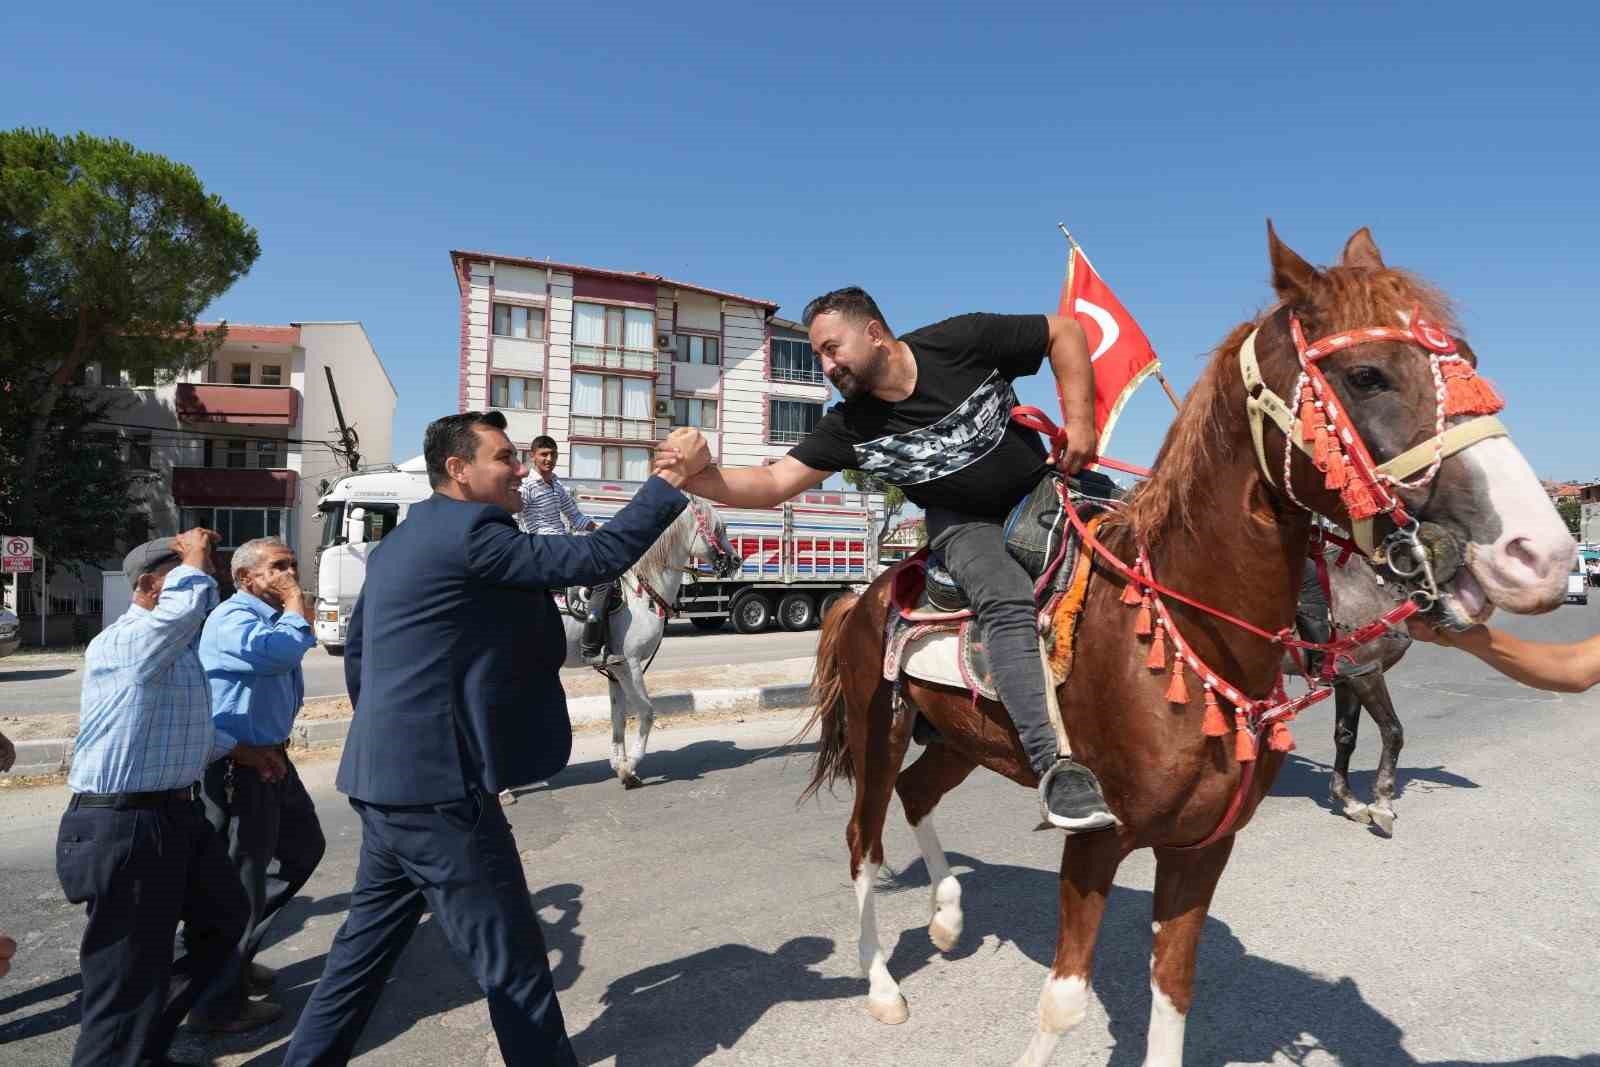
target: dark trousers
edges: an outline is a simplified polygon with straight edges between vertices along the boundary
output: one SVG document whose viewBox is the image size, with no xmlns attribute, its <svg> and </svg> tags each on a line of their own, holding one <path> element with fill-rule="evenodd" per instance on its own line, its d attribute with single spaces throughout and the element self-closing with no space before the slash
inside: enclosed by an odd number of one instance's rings
<svg viewBox="0 0 1600 1067">
<path fill-rule="evenodd" d="M 248 907 L 221 840 L 205 819 L 198 800 L 174 799 L 153 808 L 83 807 L 75 797 L 61 821 L 57 849 L 57 874 L 69 902 L 86 905 L 88 920 L 80 948 L 82 1022 L 72 1062 L 75 1066 L 136 1065 L 142 1059 L 164 1057 L 176 1029 L 201 992 L 230 966 L 248 917 Z M 187 926 L 189 951 L 174 962 L 173 939 L 181 919 Z"/>
<path fill-rule="evenodd" d="M 501 1053 L 508 1067 L 576 1067 L 547 959 L 547 953 L 511 830 L 498 803 L 477 793 L 467 798 L 441 805 L 401 808 L 350 801 L 364 823 L 362 850 L 349 912 L 332 945 L 323 974 L 298 1023 L 284 1061 L 285 1067 L 347 1064 L 396 961 L 428 908 L 457 952 L 466 957 L 485 995 Z"/>
<path fill-rule="evenodd" d="M 239 962 L 241 969 L 254 960 L 273 917 L 304 886 L 324 855 L 326 843 L 313 803 L 286 753 L 287 776 L 277 784 L 263 781 L 255 769 L 236 765 L 226 758 L 210 764 L 202 780 L 202 799 L 207 820 L 226 842 L 228 855 L 249 905 L 249 920 L 239 944 Z M 208 1009 L 218 1018 L 229 1018 L 241 1011 L 246 994 L 242 974 L 223 976 L 229 988 L 219 990 Z M 230 767 L 233 787 L 231 802 L 227 790 Z"/>
<path fill-rule="evenodd" d="M 929 543 L 967 595 L 988 652 L 997 694 L 1016 727 L 1024 750 L 1034 771 L 1042 775 L 1058 758 L 1057 738 L 1049 717 L 1037 627 L 1033 582 L 1018 562 L 1006 551 L 1002 519 L 984 519 L 941 509 L 928 509 L 926 516 Z"/>
</svg>

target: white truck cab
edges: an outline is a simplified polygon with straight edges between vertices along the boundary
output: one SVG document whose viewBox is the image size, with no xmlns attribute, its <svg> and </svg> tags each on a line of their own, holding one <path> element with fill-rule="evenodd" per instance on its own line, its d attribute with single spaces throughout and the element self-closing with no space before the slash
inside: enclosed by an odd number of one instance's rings
<svg viewBox="0 0 1600 1067">
<path fill-rule="evenodd" d="M 334 655 L 342 654 L 348 628 L 348 619 L 365 579 L 367 557 L 378 542 L 404 518 L 410 505 L 431 496 L 424 461 L 419 456 L 400 465 L 352 474 L 341 478 L 317 504 L 323 524 L 316 560 L 316 599 L 314 629 L 318 642 Z"/>
</svg>

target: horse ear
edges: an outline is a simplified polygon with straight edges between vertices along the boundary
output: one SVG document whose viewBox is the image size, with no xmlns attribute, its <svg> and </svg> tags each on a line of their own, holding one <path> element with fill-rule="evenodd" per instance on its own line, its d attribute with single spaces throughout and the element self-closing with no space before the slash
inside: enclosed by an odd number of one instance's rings
<svg viewBox="0 0 1600 1067">
<path fill-rule="evenodd" d="M 1344 266 L 1376 271 L 1385 269 L 1385 264 L 1369 228 L 1361 227 L 1349 238 L 1342 252 L 1341 261 Z"/>
<path fill-rule="evenodd" d="M 1269 218 L 1267 224 L 1269 255 L 1272 272 L 1272 285 L 1282 300 L 1291 305 L 1309 303 L 1313 287 L 1322 279 L 1320 273 L 1279 239 Z"/>
</svg>

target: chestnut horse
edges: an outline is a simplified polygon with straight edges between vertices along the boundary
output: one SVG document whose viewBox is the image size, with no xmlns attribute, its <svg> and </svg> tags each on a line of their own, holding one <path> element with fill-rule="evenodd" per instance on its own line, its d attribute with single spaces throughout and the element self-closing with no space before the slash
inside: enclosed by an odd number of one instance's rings
<svg viewBox="0 0 1600 1067">
<path fill-rule="evenodd" d="M 1497 422 L 1475 438 L 1457 411 L 1493 412 L 1499 399 L 1480 378 L 1443 297 L 1409 274 L 1387 267 L 1366 228 L 1350 237 L 1339 265 L 1319 271 L 1280 241 L 1267 226 L 1275 306 L 1232 331 L 1216 350 L 1166 437 L 1151 477 L 1102 530 L 1105 546 L 1128 564 L 1142 551 L 1157 582 L 1273 634 L 1292 624 L 1315 511 L 1356 532 L 1366 549 L 1401 524 L 1455 540 L 1457 566 L 1441 567 L 1430 606 L 1441 626 L 1481 622 L 1497 607 L 1517 613 L 1547 612 L 1560 604 L 1575 545 L 1529 466 Z M 1120 827 L 1066 837 L 1061 864 L 1058 947 L 1038 1004 L 1037 1028 L 1018 1063 L 1040 1065 L 1088 1009 L 1091 958 L 1108 893 L 1121 860 L 1136 848 L 1155 850 L 1154 931 L 1147 1067 L 1181 1065 L 1185 1018 L 1191 1006 L 1197 943 L 1215 887 L 1235 843 L 1283 763 L 1286 733 L 1257 749 L 1243 731 L 1228 737 L 1199 684 L 1169 687 L 1170 673 L 1149 669 L 1158 647 L 1138 637 L 1122 574 L 1098 559 L 1079 627 L 1074 668 L 1056 691 L 1073 754 L 1096 772 Z M 820 742 L 809 792 L 843 777 L 856 785 L 846 836 L 859 912 L 859 962 L 869 982 L 867 1010 L 881 1022 L 902 1022 L 909 1013 L 877 936 L 873 898 L 890 795 L 898 791 L 933 883 L 929 936 L 942 951 L 954 948 L 962 929 L 961 889 L 944 857 L 930 814 L 978 765 L 1030 787 L 1037 783 L 1004 708 L 945 687 L 902 678 L 899 704 L 882 674 L 891 571 L 829 613 L 820 636 L 815 683 Z M 1167 597 L 1170 643 L 1199 659 L 1234 704 L 1268 697 L 1280 677 L 1282 646 Z M 1361 493 L 1336 490 L 1320 438 L 1314 459 L 1289 406 L 1260 420 L 1262 398 L 1301 398 L 1305 430 L 1331 420 L 1347 455 L 1368 460 Z M 901 772 L 917 710 L 943 738 Z M 1385 326 L 1341 347 L 1330 334 Z M 1456 406 L 1455 378 L 1464 380 L 1460 395 L 1491 407 Z M 1372 515 L 1373 496 L 1404 507 Z M 1236 820 L 1223 824 L 1243 780 Z M 1262 380 L 1245 387 L 1246 363 Z"/>
</svg>

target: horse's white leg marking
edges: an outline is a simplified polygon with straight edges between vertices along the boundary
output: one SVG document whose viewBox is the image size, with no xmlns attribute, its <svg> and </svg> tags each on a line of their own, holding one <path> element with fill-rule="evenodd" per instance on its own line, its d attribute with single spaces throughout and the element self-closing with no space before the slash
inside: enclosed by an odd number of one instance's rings
<svg viewBox="0 0 1600 1067">
<path fill-rule="evenodd" d="M 930 813 L 913 829 L 929 874 L 932 895 L 929 937 L 941 951 L 948 952 L 954 949 L 962 933 L 964 920 L 961 904 L 961 886 L 950 870 Z"/>
<path fill-rule="evenodd" d="M 1037 1030 L 1015 1067 L 1044 1067 L 1052 1055 L 1061 1036 L 1084 1019 L 1088 1004 L 1088 989 L 1086 977 L 1078 975 L 1057 978 L 1053 975 L 1047 979 L 1039 1000 Z"/>
<path fill-rule="evenodd" d="M 887 967 L 886 960 L 877 933 L 873 892 L 879 865 L 864 861 L 854 884 L 859 914 L 858 958 L 862 974 L 869 979 L 868 1011 L 878 1021 L 891 1024 L 903 1023 L 909 1014 L 907 1005 Z"/>
<path fill-rule="evenodd" d="M 625 736 L 627 712 L 627 702 L 624 690 L 613 674 L 608 683 L 612 728 L 612 753 L 610 761 L 611 768 L 620 777 L 625 774 L 626 766 Z"/>
<path fill-rule="evenodd" d="M 638 722 L 636 742 L 629 749 L 627 760 L 629 770 L 636 772 L 645 755 L 650 732 L 653 726 L 654 707 L 645 688 L 639 662 L 629 659 L 619 667 L 623 675 L 622 684 L 630 702 L 634 707 Z"/>
<path fill-rule="evenodd" d="M 1151 983 L 1152 1005 L 1144 1067 L 1181 1067 L 1186 1016 L 1177 1009 L 1153 978 Z"/>
</svg>

